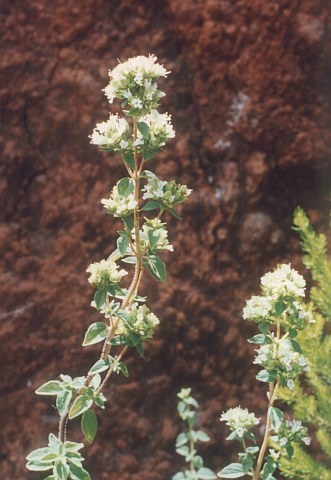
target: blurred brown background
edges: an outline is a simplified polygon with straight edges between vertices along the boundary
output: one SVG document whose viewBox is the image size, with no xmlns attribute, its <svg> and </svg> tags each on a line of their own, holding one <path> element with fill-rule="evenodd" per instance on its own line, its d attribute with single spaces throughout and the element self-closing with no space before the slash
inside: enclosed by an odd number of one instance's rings
<svg viewBox="0 0 331 480">
<path fill-rule="evenodd" d="M 200 449 L 209 467 L 219 470 L 234 452 L 232 444 L 224 444 L 224 428 L 219 421 L 220 411 L 238 404 L 252 408 L 261 416 L 265 408 L 265 388 L 253 380 L 256 372 L 246 337 L 256 330 L 240 318 L 244 300 L 257 291 L 260 275 L 283 260 L 302 271 L 298 242 L 291 230 L 293 209 L 298 205 L 305 207 L 320 230 L 326 229 L 331 175 L 330 154 L 330 97 L 331 49 L 328 35 L 329 5 L 326 0 L 47 0 L 0 1 L 1 30 L 0 85 L 1 111 L 1 226 L 0 327 L 2 364 L 1 383 L 1 480 L 19 480 L 43 478 L 24 471 L 25 455 L 32 449 L 45 445 L 49 431 L 57 432 L 57 415 L 47 398 L 34 396 L 34 390 L 42 383 L 63 373 L 82 376 L 98 356 L 99 346 L 82 349 L 81 342 L 88 324 L 99 319 L 89 305 L 92 294 L 85 271 L 90 262 L 106 257 L 115 247 L 115 234 L 120 225 L 106 215 L 100 201 L 125 171 L 117 157 L 100 153 L 87 139 L 95 124 L 107 118 L 109 106 L 101 90 L 108 82 L 108 69 L 132 55 L 154 53 L 173 73 L 161 84 L 167 93 L 162 108 L 172 113 L 177 136 L 152 166 L 160 177 L 186 183 L 195 190 L 182 212 L 183 222 L 170 221 L 169 230 L 175 253 L 167 257 L 168 279 L 166 287 L 146 277 L 143 287 L 151 308 L 162 320 L 155 339 L 146 348 L 146 361 L 131 351 L 127 356 L 130 379 L 115 378 L 106 393 L 109 400 L 106 412 L 99 412 L 100 430 L 93 445 L 86 449 L 87 466 L 94 480 L 169 480 L 183 463 L 174 452 L 174 441 L 180 427 L 176 412 L 176 392 L 183 386 L 191 386 L 202 407 L 200 422 L 213 441 Z M 69 438 L 81 441 L 78 419 L 70 425 Z"/>
</svg>

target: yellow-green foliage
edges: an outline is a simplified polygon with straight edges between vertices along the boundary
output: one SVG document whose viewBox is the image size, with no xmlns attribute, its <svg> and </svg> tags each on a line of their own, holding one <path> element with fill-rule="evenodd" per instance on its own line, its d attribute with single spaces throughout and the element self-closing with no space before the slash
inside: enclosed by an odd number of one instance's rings
<svg viewBox="0 0 331 480">
<path fill-rule="evenodd" d="M 321 234 L 317 234 L 311 225 L 307 216 L 302 209 L 297 209 L 294 216 L 294 228 L 300 235 L 302 248 L 304 252 L 303 263 L 310 272 L 315 283 L 310 292 L 310 297 L 313 303 L 321 313 L 314 312 L 315 323 L 311 323 L 298 338 L 304 354 L 309 361 L 311 369 L 306 374 L 305 382 L 308 388 L 297 384 L 292 392 L 287 389 L 283 389 L 279 392 L 283 400 L 293 408 L 295 417 L 306 423 L 310 423 L 316 429 L 316 438 L 327 459 L 329 466 L 331 462 L 331 336 L 326 333 L 325 328 L 326 324 L 331 321 L 331 262 L 327 256 L 327 250 L 326 237 Z M 288 478 L 298 480 L 331 480 L 331 469 L 325 465 L 313 459 L 307 451 L 297 446 L 292 459 L 282 458 L 281 465 L 281 473 Z"/>
</svg>

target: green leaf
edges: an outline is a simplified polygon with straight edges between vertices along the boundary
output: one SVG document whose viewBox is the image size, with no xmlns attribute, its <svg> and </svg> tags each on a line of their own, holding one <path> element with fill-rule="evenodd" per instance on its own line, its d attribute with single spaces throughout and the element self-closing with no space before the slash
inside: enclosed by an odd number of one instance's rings
<svg viewBox="0 0 331 480">
<path fill-rule="evenodd" d="M 189 447 L 185 445 L 177 448 L 176 447 L 176 451 L 179 455 L 184 456 L 186 457 L 189 453 Z"/>
<path fill-rule="evenodd" d="M 57 397 L 56 402 L 56 406 L 58 411 L 61 417 L 62 416 L 66 414 L 66 413 L 72 397 L 72 391 L 67 390 L 63 390 Z"/>
<path fill-rule="evenodd" d="M 46 477 L 42 480 L 56 480 L 56 476 L 52 475 L 50 475 Z"/>
<path fill-rule="evenodd" d="M 85 395 L 79 395 L 75 400 L 69 411 L 69 417 L 70 419 L 74 418 L 78 416 L 90 408 L 93 403 L 93 400 L 89 398 Z"/>
<path fill-rule="evenodd" d="M 183 472 L 179 472 L 175 474 L 172 478 L 172 480 L 186 480 L 186 476 Z"/>
<path fill-rule="evenodd" d="M 69 467 L 67 464 L 63 464 L 62 462 L 58 462 L 55 466 L 55 472 L 54 472 L 57 476 L 58 480 L 67 480 L 68 477 L 70 472 Z"/>
<path fill-rule="evenodd" d="M 68 441 L 67 440 L 64 444 L 66 450 L 69 451 L 73 452 L 77 452 L 83 448 L 85 444 L 81 443 L 74 442 Z"/>
<path fill-rule="evenodd" d="M 81 424 L 81 428 L 86 438 L 89 443 L 92 443 L 95 437 L 98 427 L 98 422 L 96 414 L 91 410 L 86 410 L 88 411 L 85 411 L 82 417 Z"/>
<path fill-rule="evenodd" d="M 248 339 L 248 341 L 249 343 L 261 345 L 271 344 L 272 342 L 271 338 L 267 335 L 262 334 L 258 334 Z"/>
<path fill-rule="evenodd" d="M 116 335 L 116 336 L 112 338 L 109 342 L 109 344 L 114 346 L 123 345 L 126 343 L 125 337 L 122 335 Z"/>
<path fill-rule="evenodd" d="M 58 452 L 59 451 L 62 444 L 62 443 L 57 436 L 56 436 L 52 433 L 50 433 L 48 438 L 49 444 L 50 449 L 54 452 Z"/>
<path fill-rule="evenodd" d="M 246 475 L 246 473 L 245 473 L 242 465 L 238 463 L 233 463 L 225 467 L 219 472 L 216 474 L 221 478 L 238 478 L 242 477 Z"/>
<path fill-rule="evenodd" d="M 126 198 L 131 194 L 133 193 L 134 189 L 134 184 L 131 178 L 129 178 L 125 177 L 127 178 L 122 178 L 117 184 L 117 188 L 119 195 L 120 195 Z"/>
<path fill-rule="evenodd" d="M 297 352 L 301 354 L 303 353 L 300 345 L 297 341 L 292 338 L 291 340 L 290 338 L 290 342 L 295 352 Z"/>
<path fill-rule="evenodd" d="M 213 480 L 217 478 L 217 477 L 213 471 L 208 468 L 203 467 L 199 469 L 197 473 L 198 474 L 198 478 L 202 480 Z"/>
<path fill-rule="evenodd" d="M 33 460 L 37 460 L 42 461 L 42 459 L 46 456 L 50 454 L 51 450 L 49 447 L 42 447 L 44 448 L 39 448 L 31 452 L 26 458 L 29 461 Z"/>
<path fill-rule="evenodd" d="M 161 208 L 160 207 L 160 202 L 159 202 L 155 200 L 150 200 L 152 201 L 148 201 L 141 209 L 141 211 L 148 211 Z"/>
<path fill-rule="evenodd" d="M 98 360 L 91 368 L 89 372 L 88 372 L 89 374 L 100 373 L 108 369 L 110 365 L 110 364 L 109 360 Z"/>
<path fill-rule="evenodd" d="M 196 436 L 198 441 L 205 442 L 206 442 L 210 441 L 210 437 L 204 432 L 202 431 L 198 431 L 197 433 L 196 431 Z"/>
<path fill-rule="evenodd" d="M 130 216 L 122 218 L 122 220 L 128 232 L 131 232 L 132 229 L 134 224 L 134 221 L 132 216 Z"/>
<path fill-rule="evenodd" d="M 269 324 L 268 322 L 263 322 L 259 323 L 258 327 L 259 329 L 263 334 L 267 334 L 269 330 L 270 325 Z"/>
<path fill-rule="evenodd" d="M 137 350 L 139 354 L 142 358 L 145 358 L 144 353 L 144 349 L 142 345 L 140 339 L 139 342 L 136 342 L 135 345 L 134 345 Z"/>
<path fill-rule="evenodd" d="M 160 281 L 164 283 L 166 282 L 166 267 L 164 263 L 161 259 L 161 258 L 155 255 L 149 255 L 146 259 L 146 265 L 149 271 L 153 277 Z"/>
<path fill-rule="evenodd" d="M 276 380 L 277 376 L 276 372 L 273 371 L 269 372 L 266 370 L 262 370 L 256 375 L 256 379 L 262 382 L 266 382 L 268 383 L 272 382 Z"/>
<path fill-rule="evenodd" d="M 178 213 L 176 209 L 174 208 L 172 208 L 168 207 L 169 212 L 178 220 L 181 220 L 182 218 Z"/>
<path fill-rule="evenodd" d="M 285 449 L 286 449 L 287 454 L 290 459 L 291 459 L 294 453 L 294 449 L 292 445 L 290 444 L 288 444 Z"/>
<path fill-rule="evenodd" d="M 142 135 L 144 139 L 148 139 L 149 137 L 149 130 L 148 125 L 144 122 L 138 122 L 137 125 L 138 129 Z"/>
<path fill-rule="evenodd" d="M 184 445 L 188 442 L 188 436 L 186 432 L 183 432 L 179 434 L 176 439 L 176 448 L 178 448 Z"/>
<path fill-rule="evenodd" d="M 94 299 L 97 309 L 103 308 L 102 307 L 106 301 L 106 297 L 107 295 L 106 291 L 102 290 L 97 290 L 94 295 Z"/>
<path fill-rule="evenodd" d="M 108 327 L 102 322 L 97 322 L 90 325 L 85 335 L 84 340 L 82 345 L 84 346 L 91 345 L 95 344 L 103 340 L 107 337 L 108 331 Z"/>
<path fill-rule="evenodd" d="M 132 154 L 124 154 L 123 157 L 124 160 L 131 169 L 134 170 L 135 168 L 134 158 Z"/>
<path fill-rule="evenodd" d="M 55 380 L 47 382 L 37 389 L 35 393 L 39 395 L 58 395 L 62 390 L 61 382 Z"/>
<path fill-rule="evenodd" d="M 100 408 L 104 409 L 105 407 L 105 403 L 106 399 L 102 393 L 99 393 L 94 399 L 95 404 Z"/>
<path fill-rule="evenodd" d="M 247 474 L 250 471 L 252 467 L 254 462 L 252 457 L 248 455 L 247 455 L 242 458 L 242 463 L 243 469 Z"/>
<path fill-rule="evenodd" d="M 283 314 L 286 309 L 286 305 L 283 302 L 279 301 L 275 304 L 275 311 L 277 316 L 279 317 Z"/>
<path fill-rule="evenodd" d="M 129 243 L 128 237 L 126 236 L 120 236 L 117 241 L 117 246 L 122 256 L 124 256 L 126 253 Z"/>
<path fill-rule="evenodd" d="M 129 377 L 129 374 L 127 366 L 122 362 L 121 361 L 118 365 L 118 367 L 121 372 L 125 377 Z"/>
<path fill-rule="evenodd" d="M 134 256 L 128 256 L 130 257 L 122 258 L 123 263 L 124 262 L 125 263 L 132 264 L 136 264 L 137 262 L 137 258 Z"/>
<path fill-rule="evenodd" d="M 268 412 L 269 416 L 271 420 L 271 424 L 273 429 L 277 432 L 283 421 L 283 412 L 279 408 L 273 407 L 269 407 Z"/>
<path fill-rule="evenodd" d="M 148 230 L 148 238 L 151 250 L 152 250 L 155 248 L 160 237 L 160 233 L 156 230 Z"/>
<path fill-rule="evenodd" d="M 53 468 L 53 466 L 52 462 L 43 462 L 36 460 L 30 460 L 32 461 L 28 461 L 26 465 L 26 468 L 31 471 L 45 471 L 49 470 Z"/>
<path fill-rule="evenodd" d="M 70 462 L 70 475 L 73 480 L 91 480 L 89 473 L 86 470 L 79 466 Z"/>
<path fill-rule="evenodd" d="M 259 450 L 259 447 L 257 446 L 253 446 L 255 447 L 247 447 L 246 451 L 248 451 L 246 452 L 252 455 L 256 454 Z"/>
</svg>

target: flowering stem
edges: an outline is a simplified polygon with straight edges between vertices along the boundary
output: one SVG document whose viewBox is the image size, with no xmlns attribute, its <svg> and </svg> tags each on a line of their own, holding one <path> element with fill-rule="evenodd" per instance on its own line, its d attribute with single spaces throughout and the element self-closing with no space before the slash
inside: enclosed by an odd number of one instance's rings
<svg viewBox="0 0 331 480">
<path fill-rule="evenodd" d="M 124 309 L 131 304 L 138 289 L 143 272 L 142 263 L 142 258 L 146 251 L 141 252 L 140 242 L 139 219 L 139 192 L 140 176 L 143 166 L 143 159 L 139 167 L 139 160 L 138 149 L 135 145 L 134 152 L 135 169 L 133 173 L 131 169 L 127 168 L 128 172 L 133 179 L 134 185 L 134 197 L 136 204 L 133 215 L 135 236 L 135 245 L 133 250 L 137 259 L 135 266 L 135 270 L 133 279 L 126 295 L 121 304 L 121 309 Z M 100 356 L 100 360 L 104 360 L 108 358 L 111 348 L 110 342 L 115 335 L 120 319 L 118 318 L 112 325 L 106 338 L 103 345 L 102 351 Z M 58 436 L 61 441 L 64 442 L 66 438 L 66 427 L 68 419 L 68 413 L 76 397 L 76 395 L 72 400 L 67 411 L 60 419 Z M 100 386 L 96 391 L 96 394 L 100 394 L 107 382 L 113 372 L 113 367 L 110 367 L 107 372 Z M 137 138 L 137 120 L 134 116 L 133 136 L 135 141 Z M 95 374 L 87 375 L 84 385 L 87 388 L 95 375 Z M 118 358 L 119 361 L 128 349 L 126 345 L 122 350 Z M 106 301 L 109 305 L 109 300 L 107 295 Z"/>
<path fill-rule="evenodd" d="M 255 473 L 253 477 L 254 480 L 258 480 L 261 471 L 264 458 L 265 454 L 268 444 L 270 436 L 271 430 L 271 418 L 269 412 L 270 407 L 272 407 L 276 398 L 277 393 L 279 386 L 279 382 L 269 382 L 269 401 L 268 406 L 266 426 L 265 433 L 262 445 L 259 454 L 256 467 Z M 280 322 L 278 319 L 276 330 L 276 334 L 275 363 L 278 357 L 279 343 L 280 338 L 281 334 Z"/>
</svg>

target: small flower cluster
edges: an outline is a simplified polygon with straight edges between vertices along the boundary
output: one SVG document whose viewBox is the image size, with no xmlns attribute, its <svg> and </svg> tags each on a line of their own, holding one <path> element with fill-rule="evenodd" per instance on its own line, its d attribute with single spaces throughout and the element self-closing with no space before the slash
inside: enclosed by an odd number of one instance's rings
<svg viewBox="0 0 331 480">
<path fill-rule="evenodd" d="M 120 151 L 125 148 L 128 144 L 129 126 L 127 121 L 123 118 L 119 118 L 117 114 L 110 114 L 109 119 L 96 125 L 91 136 L 91 143 L 97 145 L 102 149 L 117 151 Z"/>
<path fill-rule="evenodd" d="M 164 67 L 157 62 L 157 57 L 153 55 L 149 55 L 149 57 L 139 56 L 128 59 L 126 62 L 120 63 L 111 71 L 109 71 L 110 81 L 109 85 L 104 89 L 106 96 L 111 104 L 115 98 L 123 100 L 123 106 L 128 105 L 131 110 L 126 113 L 132 115 L 137 114 L 141 115 L 153 109 L 157 108 L 159 100 L 166 94 L 158 89 L 154 79 L 161 77 L 166 77 L 168 73 Z"/>
<path fill-rule="evenodd" d="M 246 305 L 243 310 L 243 319 L 248 320 L 259 322 L 267 319 L 270 315 L 273 310 L 273 301 L 272 297 L 268 296 L 252 296 L 246 303 Z"/>
<path fill-rule="evenodd" d="M 266 273 L 261 279 L 261 286 L 263 293 L 267 296 L 278 297 L 285 297 L 289 296 L 294 297 L 304 297 L 305 293 L 305 286 L 306 286 L 304 278 L 288 264 L 281 264 L 272 272 Z"/>
<path fill-rule="evenodd" d="M 144 340 L 152 338 L 154 331 L 155 327 L 159 324 L 159 320 L 154 313 L 151 312 L 145 304 L 140 306 L 134 302 L 129 311 L 129 318 L 123 327 L 125 336 L 126 331 L 131 332 L 138 334 L 141 338 L 141 340 Z"/>
<path fill-rule="evenodd" d="M 134 198 L 134 194 L 132 193 L 127 196 L 122 195 L 119 193 L 117 185 L 114 186 L 109 198 L 107 199 L 102 199 L 101 202 L 104 206 L 108 213 L 120 218 L 125 217 L 132 214 L 137 204 L 136 200 Z"/>
<path fill-rule="evenodd" d="M 293 389 L 294 385 L 294 380 L 303 372 L 309 370 L 308 362 L 303 355 L 294 350 L 292 343 L 292 341 L 286 338 L 282 338 L 278 341 L 276 338 L 271 344 L 263 345 L 257 350 L 257 355 L 254 361 L 255 364 L 261 365 L 269 372 L 277 372 L 283 383 L 287 384 L 288 388 Z"/>
<path fill-rule="evenodd" d="M 104 259 L 99 262 L 97 262 L 90 264 L 86 271 L 91 274 L 88 279 L 89 283 L 99 289 L 107 289 L 110 285 L 117 284 L 121 281 L 121 279 L 128 273 L 124 270 L 119 270 L 119 266 L 111 259 Z"/>
<path fill-rule="evenodd" d="M 293 442 L 302 442 L 306 445 L 309 445 L 311 441 L 309 435 L 308 437 L 308 432 L 307 428 L 302 425 L 301 421 L 295 420 L 287 420 L 281 424 L 275 435 L 270 439 L 278 443 L 281 447 L 285 448 L 289 446 Z"/>
<path fill-rule="evenodd" d="M 175 137 L 175 132 L 171 123 L 171 115 L 167 114 L 168 113 L 161 114 L 156 110 L 152 110 L 150 113 L 140 119 L 140 121 L 145 123 L 148 127 L 149 132 L 148 141 L 149 147 L 158 148 L 164 146 L 167 140 Z M 143 135 L 139 131 L 138 138 L 141 144 L 144 143 Z"/>
<path fill-rule="evenodd" d="M 185 202 L 192 191 L 185 185 L 176 184 L 175 180 L 169 182 L 160 180 L 157 176 L 149 172 L 148 175 L 148 182 L 143 189 L 144 193 L 143 198 L 148 199 L 159 201 L 161 205 L 165 206 L 166 208 L 170 208 L 181 203 Z"/>
<path fill-rule="evenodd" d="M 235 432 L 238 437 L 241 438 L 252 428 L 260 423 L 260 420 L 256 417 L 254 413 L 250 413 L 247 409 L 243 409 L 240 407 L 236 407 L 230 409 L 226 412 L 221 415 L 220 420 L 225 422 L 230 427 L 231 431 Z"/>
<path fill-rule="evenodd" d="M 151 220 L 146 218 L 145 223 L 142 228 L 140 239 L 154 251 L 158 251 L 167 250 L 173 252 L 173 245 L 169 244 L 168 237 L 168 232 L 165 226 L 166 224 L 161 222 L 161 220 L 157 218 Z"/>
</svg>

